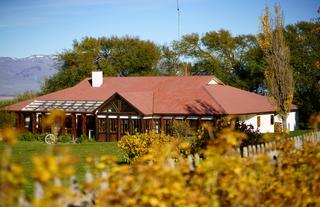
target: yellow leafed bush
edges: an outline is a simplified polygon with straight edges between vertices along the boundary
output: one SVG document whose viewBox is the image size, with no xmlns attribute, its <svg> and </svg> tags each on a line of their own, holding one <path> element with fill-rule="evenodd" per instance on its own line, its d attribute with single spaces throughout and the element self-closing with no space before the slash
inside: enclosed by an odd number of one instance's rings
<svg viewBox="0 0 320 207">
<path fill-rule="evenodd" d="M 263 207 L 312 206 L 320 206 L 320 144 L 304 141 L 302 148 L 296 148 L 291 141 L 280 140 L 277 145 L 279 156 L 276 160 L 264 154 L 259 154 L 255 157 L 247 158 L 241 158 L 234 148 L 245 136 L 241 133 L 228 129 L 224 129 L 213 139 L 209 139 L 206 148 L 203 148 L 201 158 L 195 154 L 190 153 L 190 144 L 179 139 L 152 132 L 148 134 L 140 134 L 124 137 L 118 145 L 130 154 L 130 159 L 135 161 L 128 164 L 117 164 L 116 159 L 106 156 L 86 158 L 87 168 L 86 181 L 80 184 L 78 190 L 70 187 L 70 175 L 74 174 L 74 164 L 75 160 L 67 151 L 58 151 L 53 148 L 42 155 L 33 157 L 33 175 L 35 180 L 40 187 L 35 195 L 26 203 L 32 206 L 137 206 L 186 206 L 194 207 L 198 206 L 253 207 L 259 206 Z M 5 196 L 1 190 L 1 206 L 22 206 L 20 197 L 24 197 L 23 186 L 24 182 L 23 170 L 19 164 L 11 161 L 11 145 L 1 152 L 1 179 L 0 188 L 5 189 Z"/>
<path fill-rule="evenodd" d="M 150 150 L 152 145 L 161 145 L 165 143 L 169 143 L 173 138 L 173 137 L 166 135 L 162 133 L 159 134 L 154 131 L 150 131 L 152 132 L 140 134 L 138 133 L 134 135 L 127 135 L 121 138 L 121 139 L 118 143 L 119 148 L 123 150 L 125 154 L 128 161 L 132 161 L 141 156 L 147 154 Z"/>
</svg>

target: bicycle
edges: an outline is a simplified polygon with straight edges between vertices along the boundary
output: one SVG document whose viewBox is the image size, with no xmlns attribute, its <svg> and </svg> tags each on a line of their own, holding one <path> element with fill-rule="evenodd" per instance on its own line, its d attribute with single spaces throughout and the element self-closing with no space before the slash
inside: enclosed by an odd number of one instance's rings
<svg viewBox="0 0 320 207">
<path fill-rule="evenodd" d="M 55 125 L 54 123 L 51 127 L 51 132 L 54 132 L 52 133 L 48 133 L 45 137 L 45 143 L 48 144 L 54 144 L 56 143 L 58 138 L 57 136 L 59 132 L 61 127 L 60 124 L 55 123 Z"/>
<path fill-rule="evenodd" d="M 50 133 L 46 135 L 45 138 L 45 143 L 48 144 L 54 144 L 58 141 L 58 137 L 56 135 L 52 134 L 50 134 Z M 72 135 L 72 140 L 69 142 L 72 144 L 77 144 L 78 139 L 73 136 Z"/>
<path fill-rule="evenodd" d="M 58 137 L 60 130 L 62 126 L 61 125 L 61 120 L 57 119 L 59 120 L 57 120 L 52 124 L 51 125 L 51 130 L 50 128 L 51 132 L 50 130 L 51 133 L 48 133 L 45 137 L 45 143 L 48 144 L 56 144 L 58 141 L 59 137 Z M 70 143 L 75 144 L 78 142 L 78 139 L 76 138 L 72 135 L 72 141 L 71 139 Z"/>
<path fill-rule="evenodd" d="M 48 144 L 55 144 L 57 140 L 57 137 L 53 134 L 47 134 L 45 137 L 45 143 Z"/>
</svg>

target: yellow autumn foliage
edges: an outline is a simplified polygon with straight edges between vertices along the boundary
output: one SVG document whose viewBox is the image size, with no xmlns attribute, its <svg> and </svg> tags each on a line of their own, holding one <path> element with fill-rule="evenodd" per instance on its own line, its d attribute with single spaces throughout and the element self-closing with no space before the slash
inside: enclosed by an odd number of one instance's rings
<svg viewBox="0 0 320 207">
<path fill-rule="evenodd" d="M 141 134 L 137 133 L 133 135 L 127 135 L 121 138 L 121 139 L 118 143 L 119 148 L 123 150 L 126 156 L 126 159 L 131 162 L 132 161 L 141 156 L 147 154 L 152 150 L 151 146 L 154 145 L 160 145 L 166 143 L 168 143 L 172 141 L 173 137 L 167 135 L 162 133 L 156 133 L 155 131 L 151 131 L 148 133 Z"/>
<path fill-rule="evenodd" d="M 171 206 L 198 207 L 196 206 L 236 207 L 240 206 L 249 207 L 259 206 L 263 207 L 312 206 L 320 206 L 320 144 L 304 141 L 302 148 L 296 148 L 292 141 L 279 140 L 277 145 L 278 159 L 274 159 L 265 154 L 259 154 L 255 157 L 243 158 L 234 149 L 245 136 L 228 128 L 216 134 L 215 139 L 209 139 L 206 148 L 202 149 L 201 157 L 196 154 L 191 154 L 189 150 L 190 144 L 182 140 L 155 133 L 128 136 L 118 145 L 123 145 L 123 149 L 133 149 L 134 161 L 129 164 L 118 164 L 116 159 L 110 156 L 86 157 L 87 168 L 86 181 L 79 184 L 79 191 L 76 192 L 70 188 L 70 176 L 74 174 L 75 159 L 67 151 L 51 148 L 42 155 L 33 157 L 33 176 L 35 181 L 42 186 L 42 192 L 37 196 L 32 197 L 28 204 L 35 207 L 52 206 L 81 206 L 81 205 L 102 207 L 107 206 L 153 206 L 158 207 Z M 24 195 L 23 186 L 24 182 L 23 169 L 18 163 L 12 162 L 10 144 L 8 149 L 1 152 L 1 177 L 0 188 L 5 189 L 5 195 L 2 190 L 0 196 L 1 202 L 0 206 L 19 206 L 19 198 Z"/>
<path fill-rule="evenodd" d="M 16 128 L 10 127 L 6 127 L 8 128 L 6 128 L 1 129 L 0 127 L 0 141 L 4 141 L 4 142 L 9 144 L 11 145 L 15 145 L 17 143 L 18 139 L 18 130 Z"/>
</svg>

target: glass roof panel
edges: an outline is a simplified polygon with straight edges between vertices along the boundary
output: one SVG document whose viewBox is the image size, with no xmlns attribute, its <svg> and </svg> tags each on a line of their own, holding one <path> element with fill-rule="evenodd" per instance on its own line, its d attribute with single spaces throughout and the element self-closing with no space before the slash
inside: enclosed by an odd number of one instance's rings
<svg viewBox="0 0 320 207">
<path fill-rule="evenodd" d="M 61 100 L 57 101 L 52 100 L 50 101 L 38 101 L 36 100 L 31 103 L 23 108 L 22 110 L 25 111 L 49 111 L 55 109 L 61 109 L 70 112 L 92 112 L 100 106 L 103 102 L 104 101 L 76 101 L 72 100 L 62 101 Z"/>
</svg>

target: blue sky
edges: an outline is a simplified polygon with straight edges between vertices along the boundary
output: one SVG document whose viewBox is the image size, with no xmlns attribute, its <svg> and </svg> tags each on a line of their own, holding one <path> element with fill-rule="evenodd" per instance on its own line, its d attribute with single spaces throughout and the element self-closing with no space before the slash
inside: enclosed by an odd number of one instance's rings
<svg viewBox="0 0 320 207">
<path fill-rule="evenodd" d="M 99 37 L 104 36 L 109 37 L 113 35 L 120 36 L 126 35 L 135 36 L 161 44 L 168 44 L 172 41 L 178 39 L 176 0 L 0 0 L 0 56 L 17 57 L 24 57 L 34 54 L 54 54 L 70 48 L 74 39 L 80 40 L 85 36 Z M 223 28 L 228 30 L 233 34 L 256 34 L 259 30 L 259 18 L 263 13 L 265 5 L 272 6 L 278 2 L 285 14 L 285 23 L 288 24 L 317 17 L 317 10 L 320 6 L 320 0 L 212 0 L 179 0 L 180 4 L 181 25 L 180 30 L 182 35 L 195 32 L 202 34 L 206 32 Z"/>
</svg>

